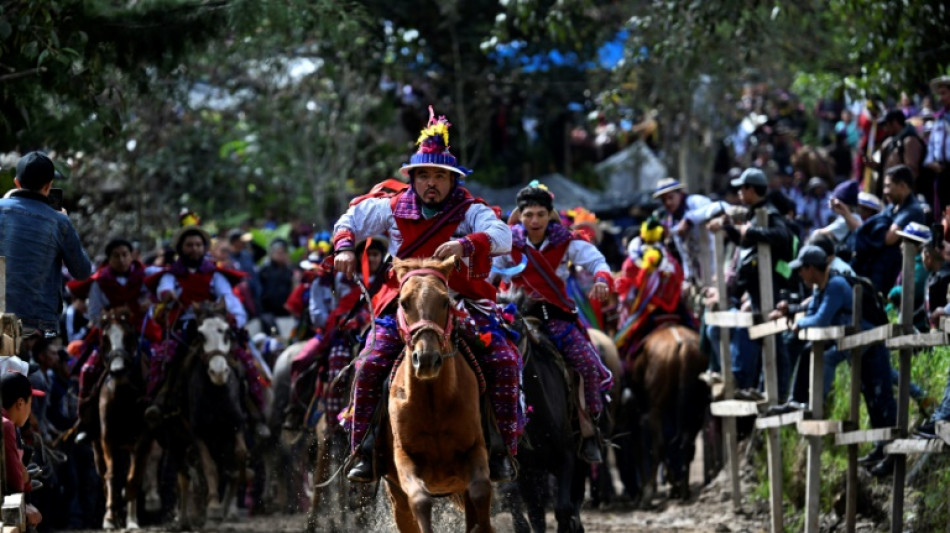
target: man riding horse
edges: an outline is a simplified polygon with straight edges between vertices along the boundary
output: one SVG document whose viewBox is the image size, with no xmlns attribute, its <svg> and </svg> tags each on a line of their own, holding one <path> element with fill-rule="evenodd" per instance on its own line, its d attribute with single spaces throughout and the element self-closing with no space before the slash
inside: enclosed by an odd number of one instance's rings
<svg viewBox="0 0 950 533">
<path fill-rule="evenodd" d="M 67 287 L 74 298 L 88 299 L 88 316 L 94 327 L 86 337 L 83 353 L 87 358 L 81 368 L 79 387 L 80 418 L 78 425 L 77 441 L 81 442 L 88 436 L 87 432 L 95 427 L 95 417 L 98 400 L 97 388 L 104 369 L 103 358 L 99 352 L 100 323 L 105 311 L 125 307 L 131 312 L 130 322 L 142 339 L 152 343 L 160 343 L 162 332 L 159 325 L 147 317 L 149 294 L 144 282 L 147 274 L 151 273 L 142 263 L 132 258 L 133 245 L 125 239 L 118 238 L 110 241 L 105 248 L 107 263 L 101 267 L 87 280 L 67 282 Z"/>
<path fill-rule="evenodd" d="M 647 334 L 659 327 L 678 323 L 696 329 L 696 320 L 682 299 L 682 291 L 684 276 L 683 269 L 662 243 L 664 228 L 657 219 L 650 217 L 641 224 L 640 235 L 631 242 L 628 248 L 628 256 L 623 265 L 617 285 L 621 310 L 616 341 L 622 359 L 630 362 L 632 356 L 638 352 Z"/>
<path fill-rule="evenodd" d="M 494 414 L 508 453 L 514 455 L 523 420 L 519 405 L 520 354 L 507 337 L 501 312 L 497 305 L 495 287 L 486 281 L 491 265 L 491 256 L 509 253 L 512 231 L 484 202 L 475 198 L 458 182 L 471 172 L 459 165 L 449 150 L 448 121 L 443 117 L 436 119 L 430 107 L 430 121 L 418 140 L 420 148 L 401 169 L 401 174 L 409 179 L 409 187 L 390 197 L 368 197 L 352 205 L 341 217 L 334 228 L 335 268 L 348 277 L 358 268 L 354 248 L 359 241 L 373 235 L 386 234 L 390 237 L 389 253 L 398 258 L 458 258 L 457 271 L 450 279 L 449 286 L 458 296 L 469 316 L 464 319 L 469 344 L 475 346 L 481 364 L 493 386 L 490 392 Z M 352 481 L 368 482 L 375 478 L 372 460 L 373 440 L 370 424 L 383 393 L 383 385 L 404 345 L 397 326 L 396 311 L 399 283 L 391 270 L 382 288 L 373 298 L 375 337 L 368 340 L 371 350 L 359 360 L 355 377 L 351 435 L 354 452 L 353 466 L 346 475 Z M 492 480 L 511 479 L 515 474 L 509 454 L 494 452 L 489 459 Z"/>
<path fill-rule="evenodd" d="M 588 295 L 591 300 L 605 301 L 612 289 L 613 281 L 608 265 L 602 253 L 583 236 L 569 230 L 560 223 L 553 206 L 553 195 L 542 185 L 533 182 L 517 194 L 517 205 L 521 222 L 512 226 L 512 249 L 510 255 L 494 258 L 495 269 L 506 270 L 524 263 L 524 270 L 511 276 L 513 287 L 524 289 L 532 303 L 525 313 L 543 320 L 545 332 L 568 363 L 583 377 L 586 404 L 591 416 L 598 418 L 603 408 L 603 393 L 612 387 L 613 377 L 601 361 L 585 330 L 580 324 L 575 304 L 567 294 L 566 281 L 569 275 L 569 265 L 582 267 L 593 275 L 595 281 Z M 589 436 L 584 439 L 580 452 L 583 459 L 591 463 L 603 462 L 597 436 Z"/>
<path fill-rule="evenodd" d="M 243 328 L 247 320 L 247 313 L 232 290 L 232 283 L 242 280 L 242 273 L 216 266 L 206 255 L 211 237 L 200 226 L 190 225 L 181 228 L 175 238 L 174 243 L 178 258 L 169 268 L 146 278 L 146 285 L 155 291 L 161 308 L 156 314 L 159 321 L 166 325 L 166 339 L 155 350 L 150 364 L 148 394 L 154 401 L 145 414 L 150 420 L 159 420 L 163 411 L 169 410 L 168 388 L 173 384 L 188 347 L 198 334 L 193 305 L 224 300 L 227 311 L 237 328 Z M 259 372 L 249 352 L 238 345 L 233 352 L 245 371 L 251 404 L 250 416 L 257 422 L 256 432 L 263 438 L 270 434 L 263 421 L 264 393 Z"/>
<path fill-rule="evenodd" d="M 314 392 L 316 381 L 316 370 L 322 366 L 326 372 L 325 382 L 329 384 L 350 362 L 356 337 L 369 322 L 369 311 L 360 301 L 361 291 L 356 281 L 338 272 L 326 274 L 313 282 L 310 289 L 309 310 L 312 324 L 324 331 L 322 337 L 311 339 L 291 364 L 291 399 L 287 409 L 284 427 L 288 429 L 300 428 L 303 416 Z M 388 239 L 376 236 L 358 243 L 355 250 L 356 256 L 366 258 L 364 275 L 370 294 L 378 290 L 377 275 L 387 251 Z M 330 426 L 337 425 L 337 416 L 346 405 L 347 382 L 337 384 L 324 395 L 325 415 Z"/>
</svg>

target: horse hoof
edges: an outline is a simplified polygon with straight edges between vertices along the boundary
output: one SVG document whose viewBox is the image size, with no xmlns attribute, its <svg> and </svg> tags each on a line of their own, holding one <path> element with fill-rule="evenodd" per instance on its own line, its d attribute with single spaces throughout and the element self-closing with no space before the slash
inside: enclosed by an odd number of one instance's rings
<svg viewBox="0 0 950 533">
<path fill-rule="evenodd" d="M 224 519 L 224 510 L 223 506 L 219 503 L 210 503 L 207 507 L 206 516 L 208 520 L 219 522 Z"/>
<path fill-rule="evenodd" d="M 113 522 L 111 518 L 107 517 L 103 519 L 102 529 L 107 530 L 115 530 L 116 526 L 114 522 Z"/>
<path fill-rule="evenodd" d="M 157 512 L 161 510 L 161 497 L 157 494 L 147 494 L 145 502 L 145 510 L 152 513 Z"/>
<path fill-rule="evenodd" d="M 137 522 L 132 521 L 128 521 L 126 528 L 128 530 L 136 530 L 140 529 L 140 527 Z"/>
</svg>

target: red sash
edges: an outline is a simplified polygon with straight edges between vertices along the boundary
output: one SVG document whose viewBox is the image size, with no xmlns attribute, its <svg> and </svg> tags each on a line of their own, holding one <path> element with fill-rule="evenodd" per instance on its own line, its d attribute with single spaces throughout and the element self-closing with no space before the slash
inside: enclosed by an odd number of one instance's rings
<svg viewBox="0 0 950 533">
<path fill-rule="evenodd" d="M 542 250 L 538 250 L 526 244 L 522 250 L 514 248 L 510 251 L 515 263 L 520 263 L 524 253 L 529 254 L 529 260 L 526 268 L 522 273 L 513 277 L 512 281 L 515 286 L 527 288 L 548 303 L 552 304 L 567 312 L 574 312 L 574 307 L 568 297 L 565 282 L 556 275 L 556 265 L 560 265 L 572 240 L 568 240 L 558 245 L 546 247 Z"/>
<path fill-rule="evenodd" d="M 394 217 L 397 227 L 404 239 L 396 255 L 401 258 L 430 258 L 440 245 L 451 240 L 461 221 L 448 222 L 444 221 L 445 216 L 439 216 L 429 219 L 410 219 Z M 497 289 L 484 279 L 476 279 L 470 276 L 468 267 L 463 261 L 459 261 L 456 273 L 449 278 L 449 287 L 465 299 L 486 299 L 495 300 Z M 373 297 L 374 315 L 379 316 L 392 301 L 399 296 L 399 284 L 394 271 L 389 269 L 385 283 Z M 393 211 L 400 195 L 395 195 L 390 202 Z M 412 250 L 407 254 L 403 255 L 402 250 Z"/>
</svg>

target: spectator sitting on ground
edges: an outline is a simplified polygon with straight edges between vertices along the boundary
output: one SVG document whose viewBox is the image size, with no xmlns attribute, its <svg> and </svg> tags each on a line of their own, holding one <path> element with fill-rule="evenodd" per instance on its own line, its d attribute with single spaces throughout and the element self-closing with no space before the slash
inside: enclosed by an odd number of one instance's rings
<svg viewBox="0 0 950 533">
<path fill-rule="evenodd" d="M 32 396 L 44 396 L 44 392 L 33 390 L 29 379 L 22 374 L 10 371 L 0 376 L 0 396 L 2 396 L 3 418 L 3 441 L 5 461 L 5 485 L 9 491 L 27 493 L 32 492 L 32 484 L 23 459 L 23 449 L 18 430 L 29 421 L 32 411 Z M 26 521 L 29 526 L 37 526 L 42 520 L 42 515 L 33 505 L 26 503 Z"/>
</svg>

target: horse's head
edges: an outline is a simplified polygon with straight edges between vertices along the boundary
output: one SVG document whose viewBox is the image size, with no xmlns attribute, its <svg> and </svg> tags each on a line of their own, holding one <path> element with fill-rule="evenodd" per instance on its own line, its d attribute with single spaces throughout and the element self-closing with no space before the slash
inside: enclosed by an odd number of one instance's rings
<svg viewBox="0 0 950 533">
<path fill-rule="evenodd" d="M 198 325 L 197 330 L 199 335 L 201 360 L 206 364 L 209 379 L 215 386 L 222 386 L 227 383 L 231 370 L 227 358 L 231 351 L 232 345 L 232 335 L 229 323 L 226 318 L 226 312 L 222 305 L 198 308 L 196 315 Z"/>
<path fill-rule="evenodd" d="M 102 338 L 100 345 L 100 352 L 104 354 L 109 371 L 114 376 L 123 375 L 131 364 L 131 358 L 136 353 L 137 339 L 136 331 L 132 323 L 132 312 L 126 307 L 121 307 L 104 312 L 100 322 L 101 326 Z"/>
<path fill-rule="evenodd" d="M 399 301 L 397 316 L 400 334 L 410 351 L 412 364 L 416 377 L 420 379 L 433 379 L 438 377 L 444 358 L 455 354 L 455 348 L 452 338 L 454 315 L 452 301 L 448 287 L 448 280 L 456 261 L 454 256 L 445 260 L 423 259 L 394 260 L 393 266 L 400 284 Z"/>
</svg>

